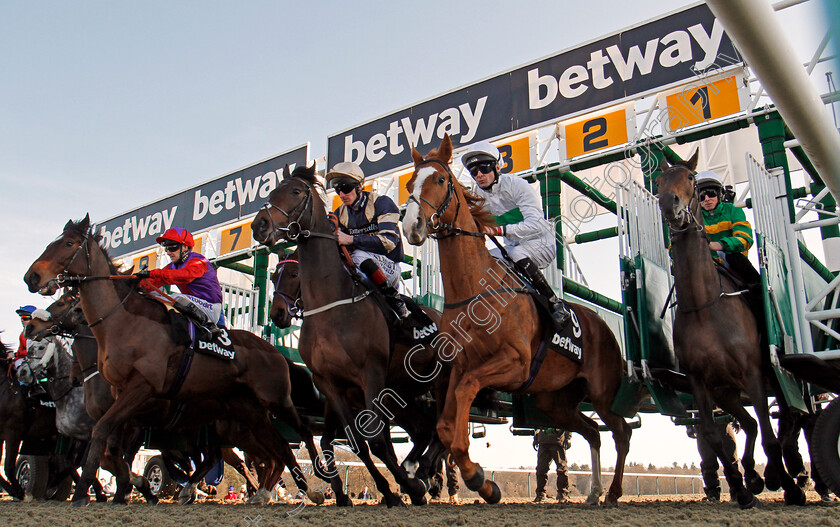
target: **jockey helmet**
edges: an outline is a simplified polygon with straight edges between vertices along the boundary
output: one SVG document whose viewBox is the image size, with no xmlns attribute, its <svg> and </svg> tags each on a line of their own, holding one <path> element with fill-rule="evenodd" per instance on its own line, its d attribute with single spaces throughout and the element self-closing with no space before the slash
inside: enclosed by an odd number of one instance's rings
<svg viewBox="0 0 840 527">
<path fill-rule="evenodd" d="M 178 227 L 172 227 L 165 232 L 160 236 L 155 239 L 157 243 L 162 244 L 166 241 L 171 241 L 186 246 L 191 249 L 194 247 L 194 240 L 192 234 L 184 228 Z"/>
<path fill-rule="evenodd" d="M 696 186 L 698 194 L 704 190 L 708 189 L 712 189 L 716 190 L 719 197 L 722 193 L 724 188 L 720 177 L 713 171 L 707 170 L 708 171 L 703 171 L 696 174 Z"/>
<path fill-rule="evenodd" d="M 487 141 L 479 141 L 470 146 L 466 152 L 461 157 L 461 161 L 464 167 L 468 169 L 473 165 L 476 164 L 490 161 L 498 163 L 501 157 L 499 149 Z"/>
<path fill-rule="evenodd" d="M 31 305 L 25 305 L 27 306 L 22 306 L 16 310 L 16 313 L 20 316 L 31 316 L 33 312 L 37 309 L 35 306 Z"/>
<path fill-rule="evenodd" d="M 358 187 L 363 184 L 365 177 L 361 168 L 358 164 L 351 162 L 340 162 L 335 165 L 326 175 L 327 186 L 333 188 L 337 185 L 346 184 L 350 184 Z"/>
</svg>

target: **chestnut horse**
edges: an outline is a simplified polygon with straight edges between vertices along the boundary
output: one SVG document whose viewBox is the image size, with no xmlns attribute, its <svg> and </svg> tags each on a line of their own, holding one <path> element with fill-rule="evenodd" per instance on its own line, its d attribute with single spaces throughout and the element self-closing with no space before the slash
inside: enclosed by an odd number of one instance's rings
<svg viewBox="0 0 840 527">
<path fill-rule="evenodd" d="M 763 447 L 768 459 L 765 475 L 769 488 L 783 487 L 787 504 L 805 504 L 805 495 L 784 468 L 781 445 L 772 428 L 768 406 L 767 382 L 773 387 L 776 394 L 782 393 L 770 363 L 769 354 L 762 352 L 755 318 L 748 304 L 737 292 L 739 288 L 726 276 L 718 272 L 710 251 L 695 181 L 696 151 L 692 159 L 670 166 L 663 164 L 664 170 L 657 180 L 659 207 L 670 228 L 675 288 L 678 299 L 678 307 L 674 323 L 674 346 L 680 369 L 688 377 L 694 399 L 699 411 L 701 432 L 728 470 L 727 479 L 735 484 L 739 506 L 743 508 L 753 507 L 757 502 L 753 494 L 762 491 L 763 483 L 754 469 L 753 453 L 758 432 L 756 423 L 741 403 L 741 394 L 746 393 L 759 420 Z M 726 464 L 719 428 L 713 425 L 713 412 L 715 404 L 736 418 L 748 437 L 742 461 L 750 488 L 746 489 L 738 467 Z M 788 429 L 790 413 L 783 400 L 780 395 L 780 430 Z"/>
<path fill-rule="evenodd" d="M 578 404 L 586 397 L 613 435 L 617 453 L 615 475 L 604 502 L 614 504 L 622 494 L 622 478 L 631 432 L 629 425 L 611 407 L 622 380 L 623 363 L 619 346 L 607 324 L 590 308 L 574 306 L 583 336 L 583 363 L 577 363 L 557 353 L 549 351 L 538 374 L 525 387 L 543 332 L 543 322 L 531 297 L 521 293 L 520 283 L 507 273 L 505 267 L 491 256 L 480 233 L 483 226 L 491 224 L 489 212 L 482 208 L 482 201 L 463 187 L 450 171 L 452 148 L 448 134 L 439 147 L 424 158 L 412 148 L 415 170 L 407 186 L 411 194 L 403 223 L 403 232 L 411 245 L 422 245 L 430 234 L 437 237 L 446 303 L 458 305 L 443 311 L 442 333 L 451 336 L 449 344 L 455 356 L 444 408 L 437 427 L 442 442 L 452 453 L 467 487 L 478 492 L 487 502 L 496 503 L 502 496 L 495 483 L 485 478 L 482 468 L 471 460 L 469 454 L 469 412 L 476 395 L 485 387 L 507 392 L 518 391 L 535 395 L 537 406 L 561 428 L 581 434 L 590 444 L 592 463 L 592 488 L 586 503 L 597 504 L 603 491 L 600 479 L 600 437 L 597 424 L 578 410 Z M 501 280 L 506 292 L 488 295 L 486 288 L 490 271 Z M 473 300 L 481 300 L 488 315 L 482 323 L 478 322 Z"/>
<path fill-rule="evenodd" d="M 62 233 L 29 268 L 23 279 L 31 291 L 52 294 L 62 285 L 78 283 L 82 309 L 98 343 L 98 368 L 117 398 L 95 425 L 80 484 L 73 499 L 74 506 L 88 503 L 87 489 L 94 477 L 109 436 L 119 430 L 152 399 L 169 399 L 175 403 L 195 401 L 214 404 L 216 411 L 204 417 L 211 422 L 221 414 L 235 417 L 261 441 L 249 446 L 264 459 L 276 460 L 278 467 L 288 466 L 297 485 L 311 499 L 319 503 L 323 501 L 322 493 L 311 492 L 288 443 L 269 420 L 269 411 L 292 426 L 306 442 L 314 465 L 321 466 L 311 433 L 303 426 L 291 399 L 288 367 L 285 361 L 277 361 L 277 351 L 265 341 L 247 331 L 223 330 L 223 334 L 234 344 L 235 360 L 227 361 L 199 354 L 186 361 L 186 347 L 175 342 L 168 316 L 163 305 L 136 292 L 136 282 L 113 279 L 118 271 L 91 228 L 89 216 L 78 222 L 69 221 Z"/>
<path fill-rule="evenodd" d="M 269 197 L 269 202 L 257 215 L 252 223 L 253 236 L 259 242 L 271 246 L 285 238 L 297 242 L 302 303 L 306 310 L 299 338 L 299 352 L 312 373 L 315 386 L 327 397 L 328 409 L 321 446 L 327 452 L 334 437 L 333 431 L 342 426 L 354 450 L 365 463 L 376 480 L 376 486 L 388 506 L 403 505 L 399 495 L 393 493 L 385 477 L 377 477 L 372 463 L 368 464 L 368 448 L 382 460 L 415 504 L 425 504 L 427 472 L 442 452 L 433 426 L 419 426 L 425 419 L 414 400 L 436 385 L 445 384 L 445 364 L 439 362 L 431 346 L 417 345 L 399 357 L 385 317 L 376 300 L 356 284 L 342 263 L 323 199 L 318 189 L 313 167 L 297 167 L 293 174 L 285 170 L 284 179 Z M 404 411 L 427 436 L 414 445 L 431 444 L 415 476 L 416 467 L 409 463 L 399 464 L 390 441 L 388 421 Z M 436 322 L 439 318 L 432 309 L 425 312 Z M 333 480 L 333 491 L 341 480 Z M 324 454 L 329 464 L 331 456 Z"/>
</svg>

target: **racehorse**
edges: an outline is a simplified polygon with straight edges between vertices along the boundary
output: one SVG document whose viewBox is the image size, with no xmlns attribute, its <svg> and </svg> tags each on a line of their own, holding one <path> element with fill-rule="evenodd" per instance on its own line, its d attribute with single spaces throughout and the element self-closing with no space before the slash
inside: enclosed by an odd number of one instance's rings
<svg viewBox="0 0 840 527">
<path fill-rule="evenodd" d="M 290 394 L 289 372 L 285 361 L 276 361 L 276 350 L 265 341 L 247 331 L 223 330 L 223 334 L 234 346 L 235 360 L 226 361 L 200 354 L 186 355 L 186 346 L 176 343 L 165 306 L 136 292 L 136 282 L 116 279 L 117 270 L 107 253 L 100 245 L 101 236 L 94 234 L 87 216 L 79 222 L 69 221 L 56 241 L 52 242 L 26 272 L 24 280 L 31 291 L 52 294 L 62 285 L 77 283 L 83 312 L 97 340 L 99 371 L 118 396 L 94 427 L 82 477 L 73 499 L 74 506 L 88 503 L 87 489 L 94 477 L 109 436 L 121 428 L 153 398 L 170 399 L 174 404 L 193 401 L 215 404 L 216 412 L 204 418 L 210 420 L 220 412 L 234 416 L 261 440 L 249 446 L 264 459 L 272 459 L 289 468 L 298 487 L 317 503 L 323 502 L 323 494 L 310 490 L 288 443 L 270 422 L 268 411 L 287 422 L 306 442 L 317 473 L 321 466 L 311 433 L 304 426 L 295 410 Z"/>
<path fill-rule="evenodd" d="M 300 272 L 297 250 L 280 261 L 272 274 L 271 280 L 274 285 L 274 292 L 270 312 L 271 321 L 279 328 L 286 328 L 290 326 L 293 318 L 303 318 L 304 311 L 301 299 Z M 413 405 L 396 413 L 393 420 L 408 433 L 412 440 L 413 447 L 403 462 L 403 466 L 412 467 L 418 465 L 421 457 L 432 438 L 435 421 Z M 389 379 L 401 379 L 404 375 L 406 355 L 410 352 L 410 347 L 402 343 L 395 343 L 388 374 Z M 443 396 L 448 373 L 440 373 L 438 385 L 438 396 Z M 379 481 L 381 475 L 371 460 L 365 461 L 375 481 Z M 440 313 L 429 308 L 427 312 L 437 324 L 440 320 Z M 337 501 L 345 501 L 341 494 L 336 494 Z M 431 478 L 428 482 L 438 485 L 437 479 Z M 419 477 L 426 477 L 423 472 Z"/>
<path fill-rule="evenodd" d="M 33 320 L 26 329 L 34 339 L 46 334 L 62 334 L 74 337 L 73 354 L 79 366 L 79 383 L 84 386 L 88 414 L 100 418 L 114 401 L 109 384 L 97 373 L 97 344 L 80 308 L 78 293 L 69 289 L 62 296 L 46 309 L 52 314 L 49 321 Z M 220 457 L 244 476 L 255 492 L 248 503 L 257 504 L 267 500 L 274 483 L 274 470 L 282 471 L 269 462 L 267 468 L 258 482 L 239 456 L 229 448 L 213 449 L 193 449 L 192 453 L 169 450 L 162 451 L 164 459 L 173 462 L 172 468 L 192 473 L 183 477 L 189 481 L 179 493 L 179 503 L 189 503 L 194 501 L 196 485 L 216 463 Z M 129 481 L 141 491 L 148 501 L 156 502 L 157 498 L 151 494 L 146 478 L 128 472 L 121 461 L 124 457 L 133 458 L 138 448 L 130 448 L 125 454 L 121 444 L 111 444 L 103 459 L 103 467 L 115 474 L 118 483 L 114 501 L 120 503 L 124 501 L 126 493 L 130 490 Z M 315 391 L 307 372 L 302 368 L 287 360 L 292 388 L 292 396 L 295 406 L 312 415 L 319 415 L 323 413 L 324 404 Z M 168 403 L 156 400 L 148 402 L 153 411 L 146 411 L 131 423 L 146 427 L 165 429 L 173 427 L 173 412 Z M 224 420 L 218 420 L 217 429 L 228 430 L 226 440 L 236 444 L 251 431 Z M 194 402 L 184 411 L 192 413 L 201 402 Z M 202 459 L 195 470 L 190 470 L 191 460 Z M 197 430 L 180 430 L 184 434 L 193 436 Z M 85 431 L 88 440 L 93 425 Z M 211 413 L 198 409 L 198 415 Z M 178 425 L 184 424 L 184 420 L 177 420 Z M 252 437 L 251 442 L 257 441 Z"/>
<path fill-rule="evenodd" d="M 357 455 L 366 463 L 387 506 L 403 505 L 399 495 L 392 492 L 386 479 L 369 463 L 368 446 L 384 463 L 415 504 L 425 504 L 426 481 L 432 464 L 441 454 L 440 442 L 435 435 L 433 421 L 427 427 L 423 413 L 415 403 L 416 398 L 426 393 L 434 385 L 442 387 L 445 380 L 445 363 L 441 364 L 430 345 L 395 345 L 385 316 L 377 301 L 355 283 L 340 259 L 333 228 L 327 216 L 323 199 L 318 189 L 313 167 L 297 167 L 294 172 L 284 171 L 284 180 L 269 194 L 269 202 L 257 215 L 252 223 L 253 236 L 257 241 L 270 246 L 285 238 L 297 242 L 302 305 L 307 307 L 299 339 L 299 353 L 312 372 L 315 385 L 327 397 L 328 409 L 321 446 L 323 451 L 330 451 L 335 430 L 342 427 Z M 421 451 L 431 444 L 413 478 L 415 467 L 408 463 L 399 464 L 390 441 L 388 421 L 404 412 L 417 428 L 415 448 Z M 336 476 L 331 485 L 337 496 L 341 494 L 340 480 Z M 439 319 L 434 310 L 424 309 L 434 322 Z M 324 454 L 329 464 L 331 456 Z M 403 360 L 395 359 L 402 353 Z"/>
<path fill-rule="evenodd" d="M 749 489 L 744 486 L 740 471 L 723 461 L 724 467 L 731 466 L 727 479 L 736 483 L 739 507 L 748 508 L 758 503 L 753 494 L 764 488 L 760 476 L 755 472 L 753 453 L 758 432 L 756 423 L 741 402 L 741 393 L 746 393 L 759 420 L 763 448 L 767 456 L 765 478 L 769 488 L 783 487 L 787 504 L 805 504 L 805 495 L 784 468 L 781 445 L 771 426 L 766 387 L 768 381 L 778 395 L 782 392 L 770 365 L 769 354 L 761 352 L 761 338 L 753 313 L 730 277 L 719 272 L 711 255 L 695 182 L 698 151 L 688 160 L 670 166 L 663 161 L 663 172 L 657 179 L 659 207 L 670 229 L 675 289 L 678 299 L 678 307 L 674 323 L 674 346 L 680 369 L 688 378 L 701 421 L 701 432 L 720 458 L 724 460 L 722 441 L 717 427 L 712 426 L 714 405 L 718 405 L 739 422 L 747 437 L 742 463 L 745 469 Z M 790 429 L 792 425 L 787 423 L 790 413 L 780 396 L 780 430 Z"/>
<path fill-rule="evenodd" d="M 0 485 L 9 495 L 18 500 L 24 499 L 24 491 L 16 477 L 16 463 L 21 443 L 26 439 L 39 439 L 55 437 L 56 433 L 54 408 L 40 405 L 29 406 L 18 381 L 14 378 L 12 360 L 5 358 L 2 362 L 5 372 L 0 383 L 0 440 L 5 443 L 4 456 L 5 460 L 4 469 L 7 479 L 0 477 Z M 11 348 L 1 342 L 2 348 L 0 352 L 4 357 L 8 356 Z"/>
<path fill-rule="evenodd" d="M 578 410 L 578 405 L 586 396 L 613 435 L 617 454 L 615 475 L 604 503 L 614 504 L 622 494 L 622 478 L 631 432 L 629 425 L 611 407 L 622 380 L 623 362 L 617 341 L 608 326 L 593 310 L 578 305 L 574 309 L 583 339 L 583 363 L 577 363 L 558 353 L 548 352 L 536 376 L 530 374 L 544 331 L 534 301 L 508 272 L 503 264 L 491 257 L 481 232 L 483 226 L 492 224 L 488 211 L 482 208 L 483 202 L 460 184 L 449 168 L 453 151 L 447 134 L 438 148 L 424 158 L 413 147 L 414 172 L 407 185 L 410 195 L 402 229 L 409 243 L 421 246 L 430 234 L 437 237 L 445 299 L 441 333 L 449 336 L 447 354 L 455 356 L 444 408 L 437 425 L 438 435 L 455 459 L 466 485 L 490 503 L 499 502 L 501 495 L 498 486 L 485 478 L 483 469 L 469 458 L 469 410 L 478 392 L 485 387 L 503 391 L 535 394 L 537 406 L 561 428 L 581 434 L 590 444 L 592 463 L 592 487 L 586 503 L 597 504 L 603 492 L 600 479 L 600 437 L 597 424 Z M 498 280 L 501 289 L 492 291 L 492 284 Z"/>
</svg>

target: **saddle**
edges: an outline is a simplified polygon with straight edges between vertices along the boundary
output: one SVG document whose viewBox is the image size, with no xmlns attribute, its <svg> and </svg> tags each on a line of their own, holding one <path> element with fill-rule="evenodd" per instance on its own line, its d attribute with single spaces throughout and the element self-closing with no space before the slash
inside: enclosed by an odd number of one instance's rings
<svg viewBox="0 0 840 527">
<path fill-rule="evenodd" d="M 178 346 L 183 345 L 200 353 L 226 360 L 233 360 L 235 356 L 235 351 L 226 329 L 222 328 L 220 334 L 212 335 L 204 327 L 197 327 L 197 324 L 175 309 L 168 306 L 167 313 L 169 318 L 172 338 Z"/>
</svg>

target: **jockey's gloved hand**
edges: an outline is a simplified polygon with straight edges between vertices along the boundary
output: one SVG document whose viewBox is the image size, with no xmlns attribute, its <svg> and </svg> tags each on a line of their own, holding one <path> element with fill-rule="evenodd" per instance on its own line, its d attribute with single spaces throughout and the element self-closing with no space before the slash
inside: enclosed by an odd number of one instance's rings
<svg viewBox="0 0 840 527">
<path fill-rule="evenodd" d="M 149 270 L 147 269 L 143 269 L 145 270 L 140 270 L 134 273 L 134 276 L 139 280 L 141 280 L 149 278 L 151 274 Z"/>
</svg>

